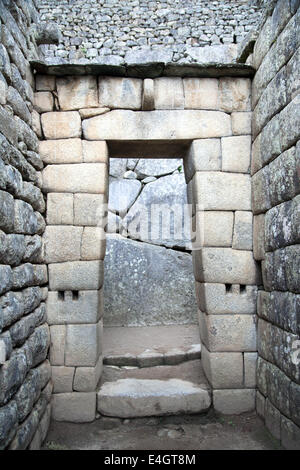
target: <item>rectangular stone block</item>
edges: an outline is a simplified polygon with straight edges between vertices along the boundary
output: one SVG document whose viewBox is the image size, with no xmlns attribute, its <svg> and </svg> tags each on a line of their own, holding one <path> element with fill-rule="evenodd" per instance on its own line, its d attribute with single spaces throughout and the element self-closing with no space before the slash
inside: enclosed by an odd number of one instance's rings
<svg viewBox="0 0 300 470">
<path fill-rule="evenodd" d="M 222 171 L 234 172 L 241 173 L 249 173 L 250 169 L 251 151 L 251 136 L 250 135 L 246 136 L 225 137 L 221 139 L 222 151 Z"/>
<path fill-rule="evenodd" d="M 252 145 L 252 149 L 251 168 L 251 175 L 254 175 L 257 171 L 261 169 L 263 165 L 262 162 L 261 140 L 262 135 L 263 134 L 259 134 L 254 141 Z"/>
<path fill-rule="evenodd" d="M 46 304 L 47 312 L 47 320 L 50 325 L 69 324 L 82 324 L 97 323 L 103 314 L 102 290 L 87 291 L 80 291 L 75 295 L 70 291 L 65 291 L 63 297 L 60 292 L 50 291 L 48 292 L 48 296 Z"/>
<path fill-rule="evenodd" d="M 197 109 L 214 110 L 219 109 L 219 105 L 218 80 L 214 78 L 183 78 L 184 96 L 184 105 L 185 109 Z"/>
<path fill-rule="evenodd" d="M 96 107 L 98 106 L 97 87 L 97 80 L 95 76 L 84 76 L 58 77 L 56 80 L 58 97 L 59 105 L 62 110 L 76 110 L 81 108 Z"/>
<path fill-rule="evenodd" d="M 54 264 L 50 264 L 48 268 L 49 270 L 49 284 L 50 290 L 60 291 L 71 290 L 97 290 L 102 286 L 103 280 L 103 261 L 73 261 L 75 262 L 70 262 Z"/>
<path fill-rule="evenodd" d="M 208 314 L 226 314 L 230 313 L 243 314 L 256 314 L 257 286 L 246 286 L 245 290 L 241 291 L 239 285 L 235 286 L 228 290 L 226 290 L 225 284 L 207 283 L 202 283 L 196 282 L 196 295 L 200 309 Z"/>
<path fill-rule="evenodd" d="M 207 282 L 227 284 L 241 284 L 248 285 L 259 284 L 260 280 L 260 276 L 258 268 L 251 252 L 249 251 L 234 250 L 230 248 L 203 248 L 193 252 L 193 259 L 195 279 L 201 282 Z"/>
<path fill-rule="evenodd" d="M 232 248 L 239 250 L 252 250 L 253 242 L 252 244 L 253 221 L 253 217 L 252 212 L 240 211 L 236 211 L 235 214 L 234 226 Z"/>
<path fill-rule="evenodd" d="M 220 413 L 225 414 L 240 414 L 253 411 L 255 410 L 255 399 L 256 389 L 229 389 L 227 390 L 213 390 L 213 401 L 215 410 Z"/>
<path fill-rule="evenodd" d="M 297 318 L 297 302 L 299 302 L 299 297 L 295 294 L 288 292 L 272 291 L 274 292 L 258 291 L 257 312 L 260 317 L 276 325 L 283 329 L 292 333 L 297 334 L 299 330 Z"/>
<path fill-rule="evenodd" d="M 50 350 L 50 362 L 52 366 L 63 366 L 65 362 L 64 363 L 65 351 L 66 329 L 65 325 L 51 325 L 50 328 L 50 335 L 51 339 Z"/>
<path fill-rule="evenodd" d="M 264 214 L 260 214 L 253 217 L 253 250 L 254 258 L 259 261 L 264 259 L 265 255 L 264 240 L 264 234 L 265 216 Z"/>
<path fill-rule="evenodd" d="M 108 164 L 108 150 L 107 143 L 104 141 L 90 141 L 82 140 L 83 156 L 83 161 L 86 162 L 96 163 L 97 162 L 104 163 Z"/>
<path fill-rule="evenodd" d="M 281 415 L 279 411 L 271 402 L 267 397 L 265 407 L 265 424 L 267 428 L 271 433 L 274 436 L 279 440 L 281 439 L 281 431 L 280 429 Z"/>
<path fill-rule="evenodd" d="M 184 159 L 184 170 L 187 184 L 193 177 L 196 171 L 216 171 L 221 170 L 221 150 L 220 139 L 203 139 L 199 140 L 195 140 L 193 141 L 187 154 Z"/>
<path fill-rule="evenodd" d="M 81 139 L 76 138 L 74 139 L 44 140 L 39 142 L 39 152 L 45 164 L 75 163 L 81 163 L 83 159 L 82 156 L 82 143 Z"/>
<path fill-rule="evenodd" d="M 50 165 L 45 168 L 42 173 L 43 183 L 43 188 L 45 192 L 58 192 L 81 193 L 106 193 L 108 182 L 107 165 L 103 163 L 83 163 L 85 164 L 59 165 Z"/>
<path fill-rule="evenodd" d="M 103 360 L 102 356 L 100 356 L 97 363 L 95 367 L 77 367 L 76 370 L 74 380 L 74 391 L 85 392 L 95 391 L 98 383 L 101 377 L 102 372 L 103 368 Z"/>
<path fill-rule="evenodd" d="M 105 256 L 106 242 L 106 235 L 104 229 L 100 227 L 85 227 L 83 232 L 81 250 L 81 259 L 84 260 L 99 260 L 99 259 L 103 260 Z"/>
<path fill-rule="evenodd" d="M 256 324 L 254 315 L 240 315 L 236 314 L 216 315 L 208 315 L 202 312 L 199 312 L 200 332 L 201 340 L 210 352 L 224 352 L 247 351 L 256 351 Z"/>
<path fill-rule="evenodd" d="M 253 175 L 251 180 L 252 188 L 252 210 L 254 215 L 266 212 L 271 207 L 269 191 L 269 183 L 270 185 L 269 178 L 270 180 L 269 172 L 269 168 L 270 167 L 266 166 Z"/>
<path fill-rule="evenodd" d="M 161 77 L 154 80 L 154 99 L 155 109 L 184 109 L 184 98 L 183 83 L 182 78 L 178 77 Z"/>
<path fill-rule="evenodd" d="M 45 138 L 48 139 L 60 139 L 76 137 L 81 137 L 81 119 L 79 113 L 75 111 L 71 111 L 69 112 L 51 112 L 43 113 L 41 117 L 41 122 Z"/>
<path fill-rule="evenodd" d="M 242 353 L 234 352 L 209 352 L 206 347 L 202 344 L 201 355 L 201 360 L 206 377 L 211 385 L 214 389 L 243 388 L 243 357 Z"/>
<path fill-rule="evenodd" d="M 196 173 L 193 179 L 193 195 L 195 203 L 199 205 L 199 209 L 204 210 L 251 210 L 251 188 L 250 175 L 232 173 L 212 172 L 196 172 Z"/>
<path fill-rule="evenodd" d="M 257 138 L 255 142 L 260 138 L 260 157 L 261 161 L 260 168 L 271 161 L 281 153 L 280 127 L 280 123 L 279 114 L 276 114 L 266 125 L 263 129 L 261 133 Z M 253 149 L 254 151 L 254 144 Z"/>
<path fill-rule="evenodd" d="M 251 111 L 251 80 L 246 78 L 239 78 L 225 77 L 219 79 L 219 87 L 220 105 L 220 109 L 226 112 L 230 113 L 236 111 Z"/>
<path fill-rule="evenodd" d="M 280 121 L 280 135 L 282 150 L 286 150 L 293 145 L 299 140 L 300 132 L 300 115 L 299 111 L 300 101 L 300 94 L 298 94 L 281 112 L 279 117 Z"/>
<path fill-rule="evenodd" d="M 65 364 L 68 366 L 95 366 L 101 353 L 102 345 L 102 332 L 103 326 L 101 320 L 98 324 L 76 325 L 66 325 Z"/>
<path fill-rule="evenodd" d="M 34 106 L 35 110 L 39 113 L 47 112 L 51 112 L 53 110 L 54 102 L 53 96 L 51 92 L 47 91 L 39 91 L 41 92 L 36 92 L 34 95 Z"/>
<path fill-rule="evenodd" d="M 99 77 L 99 102 L 100 106 L 109 107 L 109 108 L 132 109 L 136 110 L 141 109 L 141 107 L 143 80 L 135 78 L 111 77 Z"/>
<path fill-rule="evenodd" d="M 52 373 L 53 389 L 53 393 L 61 393 L 72 392 L 73 390 L 73 380 L 75 371 L 75 367 L 56 366 L 52 366 Z"/>
<path fill-rule="evenodd" d="M 107 210 L 107 199 L 106 195 L 102 194 L 74 194 L 74 225 L 91 226 L 95 226 L 102 227 L 104 222 L 104 218 L 106 214 Z"/>
<path fill-rule="evenodd" d="M 57 421 L 62 421 L 80 423 L 91 422 L 95 420 L 96 412 L 96 392 L 83 393 L 77 392 L 67 393 L 54 394 L 52 397 L 52 418 Z"/>
<path fill-rule="evenodd" d="M 81 243 L 83 231 L 83 227 L 65 226 L 47 226 L 44 233 L 43 238 L 45 246 L 45 263 L 53 263 L 80 260 L 81 252 Z"/>
<path fill-rule="evenodd" d="M 229 211 L 198 211 L 193 218 L 193 230 L 196 234 L 195 242 L 193 244 L 193 248 L 200 248 L 204 246 L 211 247 L 231 247 L 232 243 L 233 223 L 233 212 Z"/>
<path fill-rule="evenodd" d="M 295 155 L 295 147 L 292 148 L 283 153 L 269 164 L 269 190 L 271 206 L 274 206 L 284 201 L 286 201 L 294 197 L 300 190 L 300 185 L 298 171 L 299 173 L 299 162 L 297 166 Z"/>
<path fill-rule="evenodd" d="M 114 110 L 109 113 L 89 119 L 83 120 L 83 128 L 84 138 L 88 140 L 116 140 L 120 141 L 137 140 L 143 141 L 156 140 L 189 140 L 203 138 L 214 138 L 232 135 L 231 128 L 231 121 L 230 116 L 223 112 L 214 111 L 188 110 L 160 110 L 145 112 L 135 112 L 127 110 Z"/>
<path fill-rule="evenodd" d="M 233 135 L 251 135 L 251 121 L 252 113 L 250 112 L 234 112 L 231 114 L 232 126 L 232 131 Z"/>
<path fill-rule="evenodd" d="M 73 225 L 74 221 L 73 206 L 73 194 L 69 193 L 49 193 L 47 196 L 47 212 L 46 219 L 48 225 Z"/>
<path fill-rule="evenodd" d="M 245 387 L 254 388 L 256 388 L 256 371 L 257 357 L 257 353 L 255 352 L 246 352 L 248 353 L 244 353 L 244 363 Z"/>
<path fill-rule="evenodd" d="M 37 74 L 35 77 L 35 82 L 36 90 L 39 91 L 51 91 L 55 90 L 55 81 L 56 77 L 51 75 L 45 75 Z"/>
</svg>

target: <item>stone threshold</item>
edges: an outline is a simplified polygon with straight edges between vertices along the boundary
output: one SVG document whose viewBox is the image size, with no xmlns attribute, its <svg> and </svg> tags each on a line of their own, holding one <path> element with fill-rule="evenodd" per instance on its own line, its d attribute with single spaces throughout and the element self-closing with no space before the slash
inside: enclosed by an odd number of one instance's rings
<svg viewBox="0 0 300 470">
<path fill-rule="evenodd" d="M 91 63 L 90 61 L 57 63 L 45 60 L 30 60 L 31 67 L 38 73 L 58 76 L 73 75 L 94 75 L 113 76 L 137 78 L 155 78 L 164 76 L 167 77 L 201 77 L 205 78 L 232 77 L 253 77 L 255 73 L 255 69 L 249 65 L 241 63 L 220 63 L 216 62 L 198 63 L 177 63 L 151 62 L 114 65 L 104 61 L 100 63 Z"/>
</svg>

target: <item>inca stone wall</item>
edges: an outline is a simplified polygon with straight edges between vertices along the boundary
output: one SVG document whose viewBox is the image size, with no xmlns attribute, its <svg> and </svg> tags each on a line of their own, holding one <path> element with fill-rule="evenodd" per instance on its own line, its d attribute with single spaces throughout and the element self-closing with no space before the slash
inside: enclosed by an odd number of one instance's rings
<svg viewBox="0 0 300 470">
<path fill-rule="evenodd" d="M 187 188 L 184 175 L 182 158 L 163 159 L 123 158 L 110 158 L 110 166 L 108 216 L 106 255 L 104 265 L 104 326 L 132 326 L 186 324 L 197 323 L 197 310 L 194 286 L 194 279 L 191 253 L 190 220 L 186 220 L 187 233 L 185 238 L 176 239 L 176 230 L 182 232 L 183 221 L 180 217 L 173 232 L 150 237 L 146 234 L 136 234 L 131 226 L 142 207 L 148 213 L 154 205 L 160 209 L 166 209 L 182 211 L 187 202 Z M 150 221 L 153 235 L 163 232 L 159 216 Z"/>
<path fill-rule="evenodd" d="M 187 0 L 183 2 L 179 0 L 163 0 L 159 1 L 133 0 L 126 1 L 110 0 L 69 1 L 47 0 L 39 0 L 39 9 L 42 22 L 54 22 L 61 26 L 62 37 L 59 46 L 46 46 L 42 49 L 46 57 L 56 58 L 56 62 L 67 60 L 86 59 L 94 61 L 110 58 L 111 63 L 118 64 L 124 57 L 126 62 L 131 61 L 138 63 L 141 56 L 150 61 L 151 56 L 157 58 L 160 53 L 166 62 L 197 62 L 203 46 L 223 44 L 234 44 L 240 42 L 244 36 L 260 19 L 260 10 L 253 1 L 249 4 L 248 0 L 221 0 L 211 1 Z"/>
<path fill-rule="evenodd" d="M 300 124 L 300 85 L 299 80 L 300 58 L 299 50 L 300 30 L 299 1 L 278 0 L 274 9 L 267 18 L 254 47 L 253 62 L 257 70 L 252 86 L 253 118 L 252 124 L 253 134 L 252 187 L 254 222 L 254 254 L 256 259 L 261 262 L 264 289 L 259 292 L 258 305 L 258 372 L 257 411 L 265 420 L 267 426 L 286 448 L 299 450 L 300 440 L 300 405 L 299 330 L 300 320 L 299 316 L 300 284 L 299 216 L 300 192 L 299 178 L 300 146 L 299 136 Z"/>
<path fill-rule="evenodd" d="M 33 111 L 34 91 L 34 79 L 28 62 L 29 58 L 37 57 L 37 47 L 30 29 L 37 20 L 37 12 L 33 1 L 0 1 L 0 449 L 37 449 L 46 436 L 50 419 L 50 399 L 52 391 L 51 370 L 47 355 L 50 339 L 46 316 L 45 302 L 47 295 L 47 268 L 43 260 L 42 234 L 45 227 L 45 202 L 42 194 L 40 173 L 43 167 L 42 161 L 38 154 L 38 139 L 34 132 L 34 124 L 37 112 Z"/>
</svg>

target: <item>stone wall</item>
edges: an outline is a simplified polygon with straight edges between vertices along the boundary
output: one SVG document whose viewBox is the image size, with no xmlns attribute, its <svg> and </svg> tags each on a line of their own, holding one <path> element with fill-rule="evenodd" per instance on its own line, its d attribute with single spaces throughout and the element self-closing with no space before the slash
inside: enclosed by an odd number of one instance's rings
<svg viewBox="0 0 300 470">
<path fill-rule="evenodd" d="M 34 79 L 27 59 L 37 57 L 37 47 L 30 29 L 37 20 L 37 12 L 33 1 L 2 1 L 0 3 L 0 449 L 37 449 L 46 436 L 50 419 L 50 399 L 52 391 L 51 370 L 47 355 L 50 340 L 49 329 L 46 323 L 47 268 L 43 261 L 42 233 L 45 227 L 44 213 L 45 203 L 41 190 L 41 182 L 40 173 L 44 165 L 38 154 L 38 139 L 34 132 L 37 113 L 33 111 L 34 91 Z"/>
<path fill-rule="evenodd" d="M 300 38 L 299 1 L 278 0 L 274 9 L 267 18 L 254 47 L 253 62 L 257 70 L 252 86 L 253 118 L 252 124 L 253 134 L 252 185 L 254 222 L 254 254 L 256 259 L 261 262 L 264 288 L 259 292 L 258 303 L 258 372 L 257 411 L 265 420 L 267 426 L 286 448 L 299 450 L 300 438 L 300 418 L 299 317 L 300 284 L 299 215 L 300 194 L 299 173 L 300 143 L 299 139 L 300 121 L 299 69 L 300 65 L 299 42 Z"/>
<path fill-rule="evenodd" d="M 73 1 L 39 0 L 39 9 L 42 22 L 54 22 L 60 25 L 62 36 L 59 46 L 47 46 L 43 48 L 45 56 L 62 60 L 88 59 L 94 62 L 112 56 L 111 60 L 113 64 L 125 57 L 125 61 L 132 61 L 133 57 L 138 57 L 137 53 L 145 57 L 157 56 L 158 52 L 168 57 L 167 62 L 197 62 L 200 48 L 204 46 L 223 44 L 232 44 L 240 42 L 246 33 L 258 23 L 260 16 L 260 10 L 254 1 L 249 4 L 248 0 L 219 0 L 211 1 L 187 0 L 183 2 L 179 0 L 163 0 L 159 1 L 135 0 L 124 1 L 112 0 L 91 0 L 87 1 L 77 0 Z"/>
</svg>

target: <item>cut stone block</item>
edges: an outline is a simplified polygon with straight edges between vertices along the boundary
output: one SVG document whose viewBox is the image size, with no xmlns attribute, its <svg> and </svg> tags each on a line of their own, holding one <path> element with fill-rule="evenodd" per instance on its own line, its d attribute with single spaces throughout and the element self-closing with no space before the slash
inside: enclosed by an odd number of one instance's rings
<svg viewBox="0 0 300 470">
<path fill-rule="evenodd" d="M 246 136 L 225 137 L 221 139 L 222 149 L 222 171 L 225 171 L 241 173 L 249 173 L 250 169 L 251 142 L 251 136 L 250 135 Z"/>
<path fill-rule="evenodd" d="M 102 356 L 100 356 L 97 363 L 95 367 L 77 367 L 76 369 L 73 386 L 75 391 L 86 392 L 95 391 L 103 370 Z"/>
<path fill-rule="evenodd" d="M 71 393 L 64 393 L 54 394 L 52 397 L 52 418 L 57 421 L 62 421 L 80 423 L 91 422 L 95 420 L 96 412 L 96 392 L 83 393 L 79 392 L 75 392 Z"/>
<path fill-rule="evenodd" d="M 244 354 L 244 366 L 245 382 L 245 386 L 251 388 L 256 388 L 256 371 L 257 357 L 257 353 L 255 352 L 247 352 L 245 353 Z"/>
<path fill-rule="evenodd" d="M 243 388 L 243 354 L 236 352 L 209 352 L 206 347 L 202 344 L 201 359 L 203 367 L 206 377 L 211 385 L 214 389 Z"/>
<path fill-rule="evenodd" d="M 184 96 L 182 79 L 179 77 L 162 77 L 154 79 L 154 95 L 155 109 L 184 109 Z"/>
<path fill-rule="evenodd" d="M 35 109 L 38 113 L 49 112 L 53 110 L 54 101 L 52 93 L 47 91 L 41 91 L 34 94 L 34 107 Z"/>
<path fill-rule="evenodd" d="M 134 171 L 139 179 L 143 179 L 147 177 L 154 177 L 165 176 L 174 173 L 182 164 L 182 159 L 177 159 L 172 158 L 164 159 L 157 159 L 148 158 L 144 159 L 139 159 L 134 169 Z"/>
<path fill-rule="evenodd" d="M 204 109 L 208 110 L 213 109 L 215 110 L 219 108 L 218 85 L 218 80 L 214 78 L 184 78 L 183 80 L 185 103 L 185 109 Z"/>
<path fill-rule="evenodd" d="M 47 310 L 47 320 L 50 325 L 67 324 L 80 324 L 97 323 L 103 314 L 102 297 L 102 291 L 89 291 L 79 291 L 75 298 L 71 291 L 64 292 L 63 299 L 59 292 L 55 292 L 49 291 L 46 304 Z"/>
<path fill-rule="evenodd" d="M 107 143 L 104 141 L 89 141 L 83 140 L 82 142 L 83 154 L 83 161 L 86 162 L 96 163 L 97 162 L 108 163 L 108 150 Z"/>
<path fill-rule="evenodd" d="M 202 283 L 196 282 L 196 293 L 200 310 L 204 311 L 208 314 L 225 314 L 229 313 L 246 314 L 256 314 L 257 286 L 246 286 L 245 292 L 240 292 L 239 285 L 237 291 L 231 290 L 227 293 L 225 284 L 207 283 Z"/>
<path fill-rule="evenodd" d="M 194 272 L 196 281 L 205 282 L 233 284 L 241 284 L 248 285 L 259 284 L 260 278 L 258 268 L 251 252 L 249 251 L 234 250 L 230 248 L 203 248 L 193 252 Z"/>
<path fill-rule="evenodd" d="M 198 413 L 207 409 L 210 407 L 210 398 L 208 390 L 202 388 L 198 385 L 178 379 L 161 380 L 133 379 L 121 379 L 114 382 L 108 382 L 103 385 L 98 392 L 97 405 L 98 410 L 101 414 L 123 418 L 139 417 L 146 416 L 155 416 Z"/>
<path fill-rule="evenodd" d="M 234 228 L 232 245 L 233 249 L 242 250 L 252 250 L 253 217 L 252 212 L 240 211 L 236 211 L 235 214 Z"/>
<path fill-rule="evenodd" d="M 59 77 L 56 79 L 58 98 L 61 110 L 74 110 L 82 108 L 94 107 L 98 107 L 97 90 L 97 79 L 93 76 L 74 76 L 70 77 Z"/>
<path fill-rule="evenodd" d="M 131 109 L 137 110 L 141 108 L 142 92 L 143 80 L 134 78 L 112 77 L 99 77 L 99 100 L 100 106 L 105 106 L 110 108 Z"/>
<path fill-rule="evenodd" d="M 251 111 L 251 80 L 247 78 L 243 78 L 223 77 L 225 78 L 220 78 L 219 83 L 220 105 L 220 109 L 226 112 L 230 113 L 236 111 Z"/>
<path fill-rule="evenodd" d="M 73 381 L 75 369 L 74 367 L 56 366 L 52 366 L 52 373 L 53 389 L 53 393 L 59 393 L 72 392 L 73 390 Z"/>
<path fill-rule="evenodd" d="M 47 226 L 44 233 L 43 237 L 45 249 L 45 263 L 53 263 L 80 260 L 81 242 L 83 231 L 83 227 L 65 226 L 56 226 Z"/>
<path fill-rule="evenodd" d="M 97 226 L 102 227 L 107 209 L 106 199 L 106 195 L 102 194 L 74 194 L 74 225 L 91 226 Z"/>
<path fill-rule="evenodd" d="M 102 286 L 103 280 L 103 261 L 73 261 L 75 262 L 70 262 L 54 264 L 50 264 L 48 268 L 49 270 L 49 284 L 50 290 L 60 291 L 71 290 L 97 290 Z"/>
<path fill-rule="evenodd" d="M 154 110 L 154 80 L 147 78 L 148 79 L 144 79 L 143 85 L 142 106 L 142 110 L 147 111 Z"/>
<path fill-rule="evenodd" d="M 64 364 L 65 350 L 66 328 L 64 325 L 51 325 L 50 328 L 51 345 L 50 346 L 50 362 L 52 366 L 58 365 L 59 366 L 63 366 Z"/>
<path fill-rule="evenodd" d="M 82 164 L 62 165 L 50 165 L 45 168 L 42 173 L 43 181 L 43 188 L 45 192 L 59 192 L 82 193 L 100 193 L 104 194 L 106 191 L 108 182 L 107 165 L 103 163 L 86 163 Z"/>
<path fill-rule="evenodd" d="M 281 414 L 279 410 L 274 406 L 268 398 L 266 398 L 265 409 L 265 424 L 267 428 L 271 433 L 274 437 L 275 436 L 279 441 L 281 437 Z"/>
<path fill-rule="evenodd" d="M 81 259 L 84 260 L 99 260 L 97 259 L 103 260 L 105 256 L 106 242 L 106 235 L 103 228 L 99 227 L 85 227 L 83 232 L 81 250 Z"/>
<path fill-rule="evenodd" d="M 201 211 L 197 212 L 193 219 L 193 231 L 196 235 L 195 240 L 193 244 L 194 248 L 197 247 L 209 246 L 214 247 L 231 247 L 232 243 L 233 221 L 233 212 L 229 211 Z"/>
<path fill-rule="evenodd" d="M 216 171 L 221 170 L 221 144 L 220 139 L 203 139 L 199 140 L 194 140 L 191 145 L 189 151 L 184 159 L 184 166 L 186 182 L 188 183 L 193 177 L 196 171 Z"/>
<path fill-rule="evenodd" d="M 108 209 L 112 212 L 118 212 L 121 217 L 125 215 L 130 207 L 134 204 L 139 194 L 142 187 L 140 181 L 136 180 L 116 179 L 111 177 L 109 183 L 109 194 Z"/>
<path fill-rule="evenodd" d="M 43 75 L 37 74 L 35 78 L 35 82 L 36 90 L 39 91 L 51 91 L 55 90 L 55 81 L 56 77 L 55 76 L 47 75 Z"/>
<path fill-rule="evenodd" d="M 121 141 L 136 140 L 158 140 L 191 139 L 208 138 L 228 136 L 232 135 L 231 128 L 231 121 L 230 116 L 225 113 L 216 111 L 180 110 L 161 110 L 145 112 L 136 112 L 124 110 L 114 110 L 109 113 L 89 119 L 83 121 L 83 126 L 84 138 L 88 140 L 117 140 Z"/>
<path fill-rule="evenodd" d="M 250 112 L 234 112 L 231 114 L 232 124 L 232 131 L 233 135 L 250 135 L 251 133 L 251 121 L 252 113 Z"/>
<path fill-rule="evenodd" d="M 66 366 L 95 366 L 101 353 L 102 343 L 102 321 L 96 324 L 68 325 L 66 327 L 65 361 Z"/>
<path fill-rule="evenodd" d="M 47 214 L 46 219 L 48 225 L 73 225 L 74 221 L 73 208 L 73 194 L 63 193 L 49 193 L 47 196 Z"/>
<path fill-rule="evenodd" d="M 77 138 L 75 139 L 47 140 L 40 141 L 39 146 L 39 152 L 45 164 L 75 163 L 82 163 L 82 140 Z"/>
<path fill-rule="evenodd" d="M 68 112 L 49 112 L 41 114 L 41 121 L 44 134 L 47 139 L 59 139 L 77 137 L 81 137 L 81 119 L 79 113 L 75 111 Z"/>
<path fill-rule="evenodd" d="M 104 114 L 110 111 L 110 109 L 106 107 L 98 107 L 96 108 L 87 108 L 79 109 L 79 112 L 82 119 L 85 119 L 99 115 Z"/>
<path fill-rule="evenodd" d="M 193 179 L 193 196 L 195 203 L 199 205 L 199 210 L 251 210 L 251 188 L 250 175 L 218 172 L 201 172 L 197 171 Z"/>
<path fill-rule="evenodd" d="M 241 414 L 247 412 L 253 411 L 255 408 L 255 389 L 243 389 L 237 390 L 231 389 L 233 390 L 213 390 L 213 401 L 215 410 L 220 413 L 225 414 Z"/>
<path fill-rule="evenodd" d="M 254 351 L 256 350 L 256 324 L 254 315 L 240 315 L 236 314 L 216 315 L 208 315 L 200 311 L 199 313 L 200 333 L 201 339 L 209 351 L 214 352 Z"/>
</svg>

